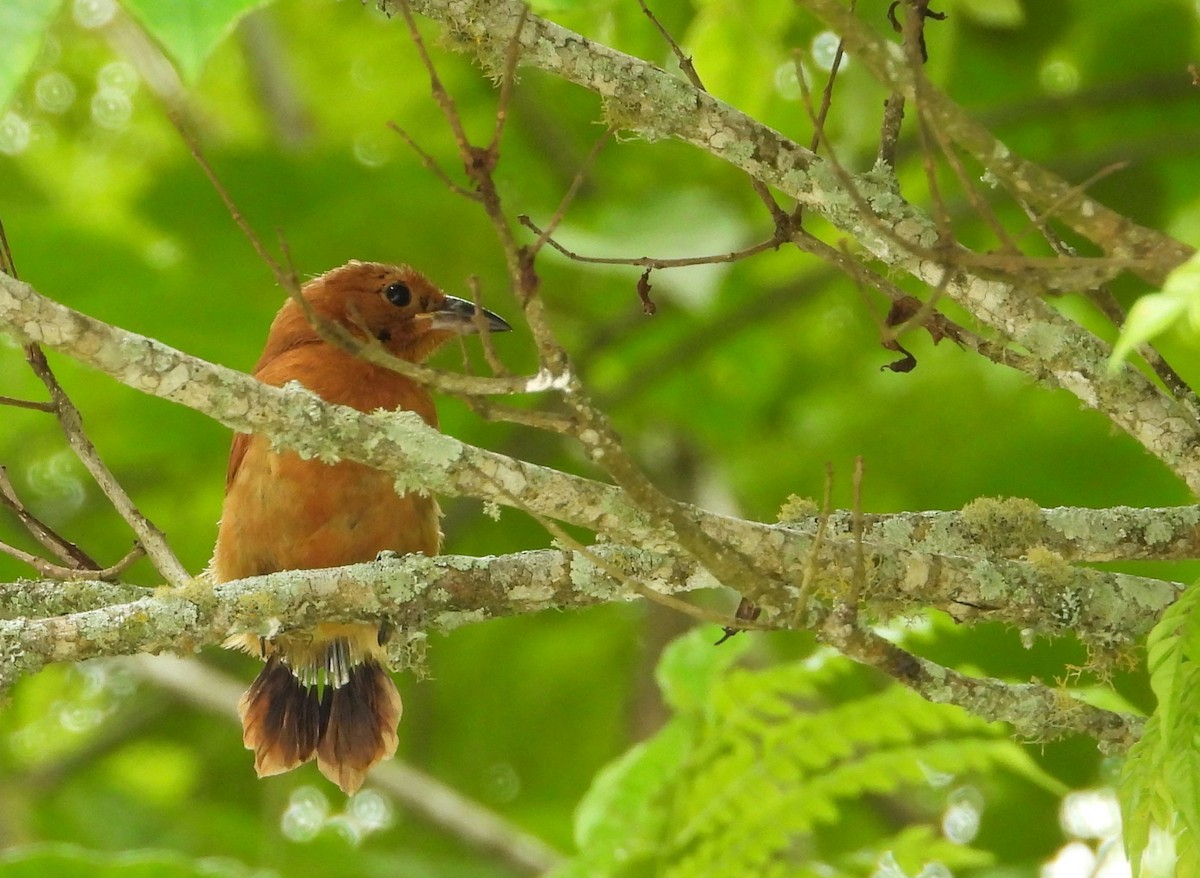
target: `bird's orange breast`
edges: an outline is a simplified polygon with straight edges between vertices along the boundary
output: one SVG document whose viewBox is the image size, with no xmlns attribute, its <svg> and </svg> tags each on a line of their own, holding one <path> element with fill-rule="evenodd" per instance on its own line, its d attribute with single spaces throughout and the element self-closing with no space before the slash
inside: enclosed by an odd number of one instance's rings
<svg viewBox="0 0 1200 878">
<path fill-rule="evenodd" d="M 221 521 L 214 566 L 221 581 L 289 569 L 321 568 L 372 560 L 382 551 L 437 553 L 440 544 L 439 509 L 433 497 L 395 493 L 392 477 L 357 463 L 345 461 L 333 465 L 302 459 L 291 451 L 273 452 L 264 438 L 251 436 L 243 458 L 228 488 L 228 495 Z"/>
<path fill-rule="evenodd" d="M 436 553 L 440 547 L 439 508 L 431 495 L 396 494 L 393 476 L 351 461 L 328 464 L 287 451 L 273 451 L 265 437 L 240 435 L 235 441 L 213 566 L 218 582 L 282 570 L 330 567 L 372 560 L 382 551 Z M 436 426 L 432 401 L 423 388 L 401 376 L 322 343 L 287 351 L 258 367 L 257 377 L 265 383 L 279 385 L 295 380 L 328 401 L 368 411 L 381 408 L 412 410 Z"/>
</svg>

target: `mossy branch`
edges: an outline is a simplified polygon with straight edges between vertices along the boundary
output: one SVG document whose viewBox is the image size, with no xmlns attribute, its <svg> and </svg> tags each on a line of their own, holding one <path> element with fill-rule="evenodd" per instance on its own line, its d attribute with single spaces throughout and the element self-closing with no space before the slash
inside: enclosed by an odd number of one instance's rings
<svg viewBox="0 0 1200 878">
<path fill-rule="evenodd" d="M 399 646 L 429 630 L 446 631 L 500 616 L 636 600 L 644 594 L 630 582 L 667 594 L 716 585 L 711 577 L 688 562 L 618 546 L 597 546 L 591 551 L 605 566 L 573 552 L 545 550 L 486 558 L 411 555 L 337 568 L 282 572 L 215 585 L 202 578 L 184 587 L 158 589 L 122 603 L 100 603 L 113 597 L 110 584 L 83 582 L 62 585 L 82 593 L 81 606 L 93 601 L 99 605 L 45 618 L 34 613 L 0 622 L 0 689 L 52 662 L 72 662 L 107 656 L 165 652 L 186 653 L 221 643 L 231 632 L 258 631 L 265 636 L 284 629 L 305 629 L 321 621 L 376 619 L 390 621 L 400 631 Z M 932 700 L 959 704 L 990 719 L 1010 719 L 1023 736 L 1046 739 L 1072 733 L 1087 733 L 1116 746 L 1128 746 L 1134 738 L 1136 720 L 1084 705 L 1057 688 L 971 677 L 909 655 L 905 674 L 881 665 L 869 647 L 883 643 L 870 634 L 852 634 L 829 618 L 821 626 L 822 635 L 853 658 L 878 666 Z M 28 593 L 47 590 L 43 583 L 18 584 L 0 594 L 0 614 L 8 615 L 10 602 L 29 610 Z M 1028 705 L 1059 705 L 1056 710 L 1030 713 Z"/>
</svg>

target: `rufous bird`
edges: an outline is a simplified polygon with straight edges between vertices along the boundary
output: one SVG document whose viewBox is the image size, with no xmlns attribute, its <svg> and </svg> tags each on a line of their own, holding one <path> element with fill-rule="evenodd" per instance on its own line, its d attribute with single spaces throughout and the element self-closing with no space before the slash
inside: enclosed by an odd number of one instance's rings
<svg viewBox="0 0 1200 878">
<path fill-rule="evenodd" d="M 323 568 L 373 560 L 381 552 L 437 554 L 441 541 L 439 505 L 429 494 L 397 494 L 394 476 L 349 460 L 328 464 L 273 447 L 264 436 L 239 434 L 234 437 L 212 570 L 217 583 L 290 569 Z M 264 659 L 266 664 L 239 704 L 245 746 L 253 751 L 259 777 L 285 772 L 315 758 L 321 772 L 348 794 L 358 790 L 370 766 L 395 754 L 402 701 L 387 668 L 385 632 L 375 623 L 327 623 L 308 630 L 288 630 L 269 637 L 254 633 L 234 634 L 225 644 Z M 302 294 L 317 315 L 340 325 L 362 341 L 377 342 L 398 358 L 419 364 L 452 337 L 476 332 L 480 321 L 474 303 L 444 294 L 420 273 L 406 266 L 352 261 L 303 285 Z M 368 412 L 378 409 L 413 411 L 436 428 L 435 405 L 424 385 L 320 338 L 295 300 L 289 299 L 276 315 L 254 374 L 263 383 L 279 386 L 295 380 L 325 400 Z M 489 332 L 507 331 L 511 326 L 490 311 L 479 309 Z"/>
</svg>

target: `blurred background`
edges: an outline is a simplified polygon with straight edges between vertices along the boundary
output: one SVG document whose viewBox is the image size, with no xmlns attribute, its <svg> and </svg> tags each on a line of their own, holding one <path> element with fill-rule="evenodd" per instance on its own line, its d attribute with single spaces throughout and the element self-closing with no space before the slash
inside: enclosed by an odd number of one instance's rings
<svg viewBox="0 0 1200 878">
<path fill-rule="evenodd" d="M 537 264 L 554 327 L 587 386 L 613 418 L 634 455 L 668 494 L 723 512 L 771 522 L 789 495 L 820 497 L 826 461 L 835 468 L 834 504 L 848 507 L 854 456 L 866 458 L 865 509 L 874 512 L 956 508 L 979 496 L 1028 496 L 1043 506 L 1187 503 L 1190 495 L 1154 458 L 1075 399 L 916 332 L 903 340 L 919 361 L 909 375 L 880 369 L 897 357 L 877 344 L 886 302 L 814 259 L 787 248 L 738 263 L 653 273 L 654 317 L 642 313 L 635 268 L 581 265 L 546 250 Z M 112 662 L 53 668 L 20 684 L 0 720 L 0 846 L 59 840 L 102 852 L 152 847 L 283 874 L 510 875 L 520 868 L 417 816 L 377 789 L 349 803 L 311 768 L 258 782 L 220 685 L 253 678 L 253 661 L 210 648 L 195 659 L 219 675 L 155 683 L 141 665 Z M 0 109 L 0 214 L 22 278 L 68 306 L 218 363 L 249 370 L 282 297 L 127 55 L 130 12 L 110 0 L 66 0 L 46 6 L 49 26 L 32 69 Z M 460 180 L 455 149 L 403 24 L 359 3 L 289 0 L 264 5 L 178 62 L 201 146 L 248 221 L 270 245 L 282 236 L 302 277 L 356 259 L 409 262 L 457 296 L 477 274 L 487 306 L 518 324 L 495 237 L 478 207 L 450 193 L 386 125 L 394 120 Z M 1109 168 L 1090 191 L 1108 206 L 1193 244 L 1200 236 L 1200 102 L 1187 65 L 1197 57 L 1197 5 L 1179 0 L 1118 4 L 944 0 L 947 22 L 931 24 L 929 75 L 1017 151 L 1076 182 Z M 652 672 L 663 646 L 692 623 L 660 608 L 637 605 L 496 621 L 430 637 L 426 675 L 400 674 L 405 706 L 399 757 L 563 852 L 572 850 L 572 812 L 599 769 L 659 727 L 666 715 Z M 731 251 L 771 236 L 771 220 L 740 173 L 686 145 L 622 137 L 604 147 L 556 237 L 575 252 L 596 256 L 686 256 Z M 52 356 L 51 361 L 107 464 L 193 572 L 207 565 L 216 531 L 230 437 L 222 426 Z M 797 5 L 766 0 L 666 0 L 653 6 L 714 94 L 806 145 L 812 135 L 794 64 L 820 88 L 837 40 Z M 604 125 L 598 98 L 537 71 L 521 72 L 497 177 L 508 209 L 545 225 Z M 51 415 L 0 408 L 0 461 L 33 511 L 106 565 L 126 553 L 132 537 L 70 453 Z M 909 632 L 913 648 L 945 664 L 1017 680 L 1059 678 L 1088 657 L 1071 641 L 1022 646 L 1016 632 L 982 626 L 962 630 L 933 615 Z M 1071 840 L 1059 821 L 1060 797 L 1016 780 L 993 786 L 983 841 L 1019 874 L 1032 874 Z M 542 0 L 533 10 L 612 47 L 677 70 L 668 47 L 632 0 Z M 838 79 L 827 132 L 841 162 L 855 172 L 871 167 L 885 92 L 849 57 Z M 472 444 L 595 477 L 575 448 L 556 437 L 480 420 L 456 399 L 439 400 L 443 429 Z M 539 525 L 511 509 L 493 521 L 471 500 L 445 500 L 446 553 L 501 554 L 550 544 Z M 440 29 L 423 22 L 441 76 L 478 141 L 490 133 L 498 89 L 468 58 L 439 48 Z M 1110 770 L 1088 740 L 1028 747 L 1030 756 L 1070 788 L 1102 786 Z M 811 638 L 793 633 L 748 636 L 747 661 L 764 666 L 811 652 Z M 0 338 L 0 395 L 43 399 L 14 342 Z M 948 174 L 942 186 L 963 241 L 983 250 L 994 245 Z M 920 156 L 907 126 L 900 173 L 907 198 L 928 206 Z M 503 361 L 517 373 L 536 367 L 528 333 L 519 329 L 495 341 Z M 1131 669 L 1110 681 L 1119 695 L 1145 710 L 1151 703 L 1142 676 Z M 1169 338 L 1162 347 L 1186 378 L 1199 366 L 1188 339 Z M 1055 304 L 1111 339 L 1090 306 L 1068 296 Z M 1145 565 L 1129 569 L 1185 581 L 1192 565 Z M 0 540 L 33 549 L 15 521 L 0 514 Z M 864 0 L 858 13 L 886 31 L 886 3 Z M 1026 220 L 999 198 L 996 211 L 1018 232 Z M 33 572 L 0 555 L 4 581 Z M 459 370 L 464 352 L 450 348 L 435 362 Z M 158 584 L 144 560 L 127 579 Z M 1145 290 L 1130 282 L 1116 289 L 1126 304 Z M 834 244 L 840 236 L 815 219 L 809 228 Z M 732 594 L 700 598 L 731 613 Z"/>
</svg>

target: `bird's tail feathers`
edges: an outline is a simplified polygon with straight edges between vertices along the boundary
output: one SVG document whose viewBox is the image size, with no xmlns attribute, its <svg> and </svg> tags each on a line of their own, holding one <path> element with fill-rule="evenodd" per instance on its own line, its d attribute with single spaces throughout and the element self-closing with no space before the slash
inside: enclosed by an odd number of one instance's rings
<svg viewBox="0 0 1200 878">
<path fill-rule="evenodd" d="M 244 745 L 255 752 L 255 769 L 260 778 L 285 772 L 315 758 L 322 773 L 349 795 L 360 787 L 368 770 L 378 761 L 394 756 L 398 741 L 396 730 L 402 711 L 401 699 L 392 678 L 374 656 L 352 665 L 344 665 L 345 647 L 330 643 L 331 674 L 320 682 L 307 675 L 304 681 L 278 656 L 273 654 L 239 703 Z"/>
<path fill-rule="evenodd" d="M 316 750 L 318 768 L 324 776 L 338 785 L 344 792 L 351 793 L 360 787 L 367 771 L 378 761 L 392 757 L 397 749 L 398 739 L 396 730 L 402 713 L 401 699 L 393 681 L 384 668 L 373 660 L 350 668 L 348 684 L 325 691 L 329 698 L 328 720 Z"/>
</svg>

